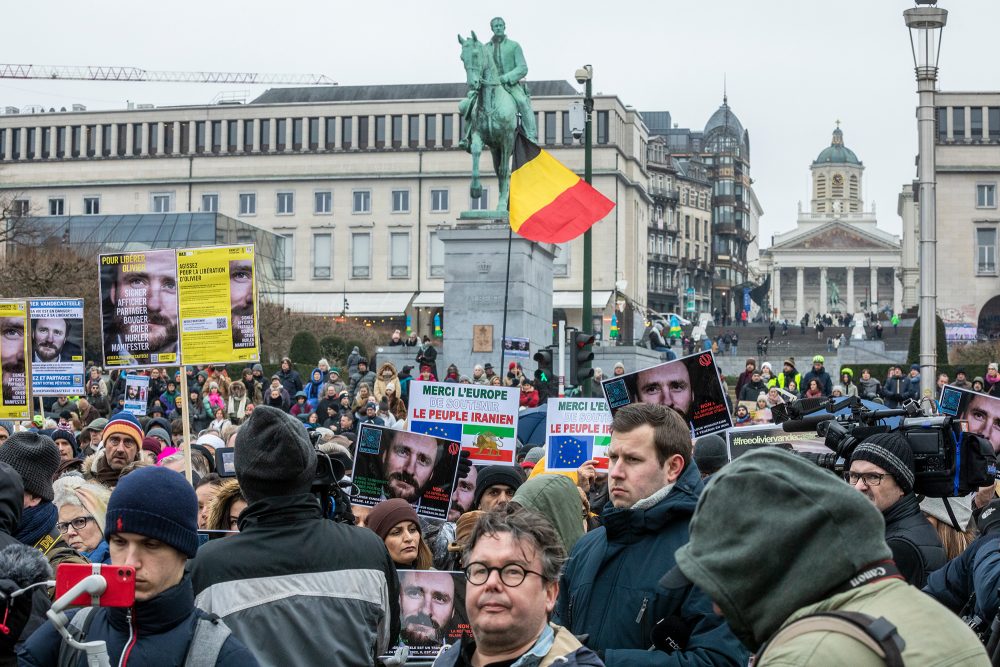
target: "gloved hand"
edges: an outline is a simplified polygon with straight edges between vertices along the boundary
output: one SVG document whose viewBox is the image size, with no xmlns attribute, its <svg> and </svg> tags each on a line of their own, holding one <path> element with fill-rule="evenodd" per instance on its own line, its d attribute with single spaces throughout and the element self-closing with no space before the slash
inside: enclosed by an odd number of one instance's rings
<svg viewBox="0 0 1000 667">
<path fill-rule="evenodd" d="M 463 479 L 467 477 L 472 468 L 472 465 L 469 452 L 464 449 L 460 451 L 460 456 L 457 471 L 457 479 Z"/>
</svg>

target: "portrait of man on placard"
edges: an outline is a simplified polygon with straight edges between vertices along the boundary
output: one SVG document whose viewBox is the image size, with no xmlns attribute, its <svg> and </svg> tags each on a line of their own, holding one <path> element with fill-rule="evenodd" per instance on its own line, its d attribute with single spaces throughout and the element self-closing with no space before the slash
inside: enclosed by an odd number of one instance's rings
<svg viewBox="0 0 1000 667">
<path fill-rule="evenodd" d="M 256 343 L 254 332 L 254 314 L 253 263 L 252 259 L 229 260 L 229 279 L 232 339 L 234 348 L 243 348 L 254 347 Z"/>
<path fill-rule="evenodd" d="M 32 336 L 32 357 L 33 363 L 73 362 L 75 356 L 79 360 L 82 354 L 79 343 L 73 341 L 80 338 L 80 332 L 76 329 L 82 325 L 81 321 L 59 318 L 40 318 L 31 320 Z"/>
<path fill-rule="evenodd" d="M 111 366 L 142 365 L 176 360 L 178 348 L 178 309 L 176 261 L 174 251 L 166 250 L 132 254 L 111 255 L 119 260 L 114 263 L 101 263 L 101 291 L 105 338 L 104 349 L 106 364 Z"/>
</svg>

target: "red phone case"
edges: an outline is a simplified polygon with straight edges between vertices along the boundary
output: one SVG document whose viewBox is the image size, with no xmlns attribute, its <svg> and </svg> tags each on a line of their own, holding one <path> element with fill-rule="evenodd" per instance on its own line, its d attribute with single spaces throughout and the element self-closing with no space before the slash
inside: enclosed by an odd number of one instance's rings
<svg viewBox="0 0 1000 667">
<path fill-rule="evenodd" d="M 63 563 L 58 566 L 56 572 L 56 598 L 60 597 L 81 581 L 92 574 L 99 574 L 107 580 L 106 592 L 100 596 L 98 605 L 102 607 L 129 607 L 133 605 L 135 596 L 135 572 L 132 566 Z M 70 603 L 74 606 L 92 606 L 92 597 L 84 593 Z"/>
</svg>

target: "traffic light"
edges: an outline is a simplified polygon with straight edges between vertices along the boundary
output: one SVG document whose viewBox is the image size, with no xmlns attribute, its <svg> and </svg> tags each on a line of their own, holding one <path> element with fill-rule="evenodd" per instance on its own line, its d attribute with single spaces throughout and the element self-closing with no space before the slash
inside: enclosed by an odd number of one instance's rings
<svg viewBox="0 0 1000 667">
<path fill-rule="evenodd" d="M 537 368 L 534 374 L 534 378 L 536 382 L 536 388 L 545 395 L 549 397 L 554 397 L 558 395 L 558 381 L 555 375 L 554 366 L 554 361 L 558 348 L 555 346 L 549 346 L 538 351 L 533 355 L 533 359 L 537 362 Z"/>
<path fill-rule="evenodd" d="M 575 386 L 581 386 L 593 376 L 594 372 L 591 366 L 594 355 L 591 349 L 595 339 L 593 334 L 576 331 L 572 332 L 569 354 L 570 367 L 569 374 L 569 381 Z"/>
</svg>

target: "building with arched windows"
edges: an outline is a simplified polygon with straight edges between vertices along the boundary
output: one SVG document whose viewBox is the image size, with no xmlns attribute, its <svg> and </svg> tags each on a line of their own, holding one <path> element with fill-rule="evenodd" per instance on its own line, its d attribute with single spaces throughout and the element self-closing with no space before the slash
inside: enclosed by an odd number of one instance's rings
<svg viewBox="0 0 1000 667">
<path fill-rule="evenodd" d="M 820 314 L 869 312 L 876 310 L 900 312 L 904 306 L 900 267 L 901 249 L 899 237 L 878 228 L 875 204 L 866 210 L 862 190 L 864 165 L 854 152 L 844 144 L 844 137 L 838 123 L 829 146 L 823 149 L 811 165 L 812 185 L 810 210 L 804 212 L 800 201 L 795 229 L 774 235 L 771 246 L 761 252 L 760 267 L 762 273 L 771 275 L 771 304 L 773 318 L 797 322 L 807 313 L 811 319 Z"/>
</svg>

